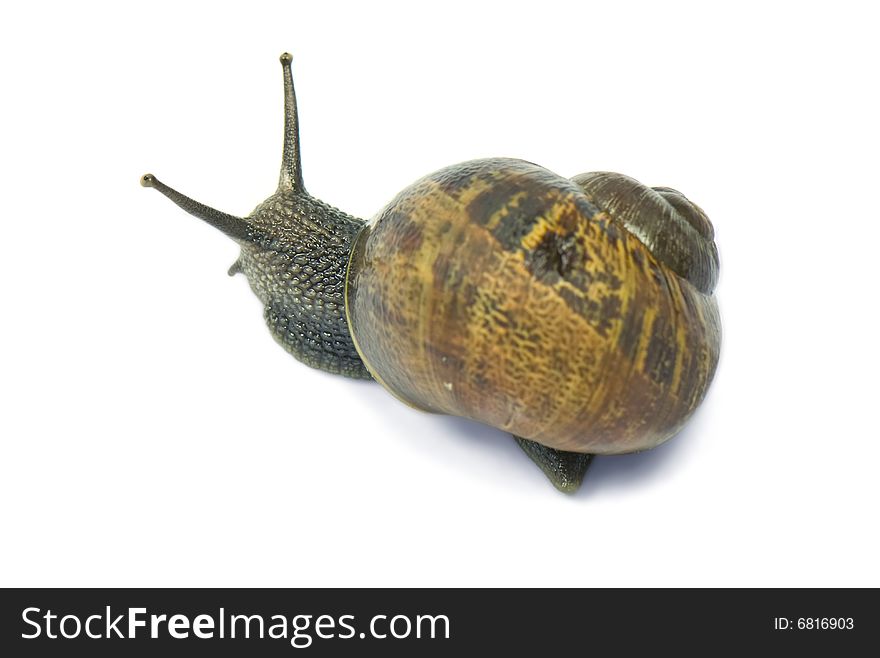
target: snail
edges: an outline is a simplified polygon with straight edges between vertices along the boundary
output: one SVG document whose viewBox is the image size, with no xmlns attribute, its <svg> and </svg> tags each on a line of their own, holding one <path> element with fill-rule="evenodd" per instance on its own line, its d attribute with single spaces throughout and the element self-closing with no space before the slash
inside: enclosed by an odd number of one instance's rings
<svg viewBox="0 0 880 658">
<path fill-rule="evenodd" d="M 629 453 L 654 448 L 677 433 L 702 401 L 715 373 L 720 347 L 720 317 L 713 292 L 720 269 L 713 228 L 704 212 L 679 192 L 665 187 L 650 188 L 624 175 L 598 171 L 566 179 L 527 161 L 505 158 L 478 159 L 447 167 L 413 182 L 366 223 L 309 195 L 303 184 L 296 101 L 289 53 L 281 56 L 284 91 L 284 137 L 278 190 L 246 217 L 235 217 L 192 200 L 146 173 L 140 181 L 237 241 L 242 251 L 228 274 L 243 273 L 264 307 L 265 320 L 278 343 L 308 366 L 349 377 L 376 380 L 395 397 L 417 409 L 469 418 L 509 432 L 560 491 L 576 491 L 594 455 Z"/>
</svg>

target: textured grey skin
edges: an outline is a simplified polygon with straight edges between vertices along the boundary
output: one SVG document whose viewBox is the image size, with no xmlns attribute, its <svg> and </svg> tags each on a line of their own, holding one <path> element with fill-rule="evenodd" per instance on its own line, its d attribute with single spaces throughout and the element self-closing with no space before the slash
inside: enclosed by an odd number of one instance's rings
<svg viewBox="0 0 880 658">
<path fill-rule="evenodd" d="M 240 271 L 246 276 L 251 288 L 265 306 L 264 317 L 273 336 L 288 352 L 307 365 L 336 374 L 363 379 L 371 378 L 353 344 L 345 315 L 344 291 L 347 262 L 355 237 L 365 223 L 308 195 L 281 191 L 264 201 L 247 219 L 252 231 L 252 241 L 242 243 L 241 256 L 230 273 Z"/>
<path fill-rule="evenodd" d="M 204 205 L 167 186 L 150 173 L 141 178 L 142 186 L 155 188 L 187 212 L 218 228 L 241 246 L 241 255 L 228 271 L 230 275 L 244 273 L 253 291 L 264 305 L 264 317 L 274 337 L 288 352 L 307 365 L 332 373 L 360 379 L 372 379 L 353 344 L 344 308 L 345 283 L 349 258 L 355 239 L 366 223 L 308 195 L 304 187 L 299 149 L 297 109 L 290 68 L 291 58 L 286 53 L 280 57 L 284 72 L 285 122 L 282 164 L 277 191 L 245 218 L 236 217 Z M 560 451 L 514 436 L 520 446 L 561 492 L 572 493 L 579 486 L 593 455 Z"/>
<path fill-rule="evenodd" d="M 241 246 L 241 255 L 228 271 L 230 275 L 243 272 L 254 292 L 264 305 L 264 317 L 273 336 L 290 353 L 307 365 L 336 374 L 363 379 L 371 378 L 355 348 L 348 328 L 344 305 L 344 292 L 347 263 L 356 236 L 365 223 L 309 195 L 303 183 L 299 144 L 297 107 L 290 66 L 292 57 L 286 53 L 281 56 L 284 86 L 284 140 L 278 189 L 246 218 L 239 218 L 206 206 L 176 191 L 149 174 L 142 177 L 142 186 L 156 188 L 189 213 L 202 219 L 225 233 Z"/>
<path fill-rule="evenodd" d="M 355 348 L 348 327 L 344 306 L 344 291 L 347 262 L 354 240 L 364 223 L 308 195 L 304 189 L 286 189 L 282 186 L 247 218 L 235 217 L 201 204 L 169 187 L 149 173 L 140 179 L 143 186 L 156 188 L 189 213 L 206 221 L 234 239 L 242 248 L 241 256 L 229 269 L 229 274 L 245 273 L 252 289 L 265 306 L 264 316 L 274 337 L 288 351 L 307 365 L 336 374 L 363 379 L 371 378 Z"/>
</svg>

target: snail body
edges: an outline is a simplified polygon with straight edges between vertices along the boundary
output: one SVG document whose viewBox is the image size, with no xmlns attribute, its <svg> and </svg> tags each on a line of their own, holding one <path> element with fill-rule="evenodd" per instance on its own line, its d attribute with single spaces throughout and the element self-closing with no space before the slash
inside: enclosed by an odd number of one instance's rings
<svg viewBox="0 0 880 658">
<path fill-rule="evenodd" d="M 285 106 L 285 146 L 279 190 L 245 219 L 233 217 L 196 203 L 147 175 L 141 182 L 159 189 L 185 209 L 222 229 L 242 246 L 242 255 L 229 273 L 243 272 L 264 304 L 266 320 L 276 339 L 298 358 L 311 366 L 352 377 L 373 378 L 404 403 L 426 411 L 467 417 L 512 433 L 560 490 L 575 491 L 593 455 L 631 452 L 652 448 L 676 434 L 702 401 L 714 374 L 720 351 L 720 321 L 713 291 L 719 272 L 712 226 L 702 210 L 670 188 L 649 188 L 624 175 L 601 172 L 566 179 L 529 162 L 503 158 L 476 160 L 441 169 L 404 189 L 368 223 L 311 198 L 302 185 L 296 112 L 289 57 L 284 54 Z"/>
</svg>

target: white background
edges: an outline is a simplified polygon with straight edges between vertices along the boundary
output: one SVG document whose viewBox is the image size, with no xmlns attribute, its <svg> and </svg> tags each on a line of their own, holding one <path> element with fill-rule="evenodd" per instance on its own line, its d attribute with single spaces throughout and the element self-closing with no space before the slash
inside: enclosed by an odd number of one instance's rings
<svg viewBox="0 0 880 658">
<path fill-rule="evenodd" d="M 187 3 L 152 0 L 139 3 L 32 3 L 5 9 L 0 33 L 3 97 L 0 136 L 2 334 L 0 498 L 0 585 L 154 586 L 511 585 L 880 586 L 877 308 L 880 168 L 877 16 L 867 3 L 675 3 L 579 2 L 483 3 Z M 684 433 L 648 454 L 597 459 L 580 493 L 570 498 L 557 493 L 506 434 L 470 422 L 422 414 L 403 406 L 375 384 L 345 380 L 301 366 L 274 343 L 244 278 L 224 275 L 238 252 L 234 243 L 137 183 L 147 170 L 205 203 L 245 215 L 275 188 L 281 148 L 282 104 L 279 53 L 292 51 L 300 112 L 306 185 L 311 193 L 358 216 L 368 218 L 409 182 L 444 165 L 481 156 L 521 156 L 567 176 L 590 170 L 620 170 L 648 184 L 677 187 L 709 212 L 723 259 L 718 295 L 724 326 L 722 360 L 709 397 Z"/>
</svg>

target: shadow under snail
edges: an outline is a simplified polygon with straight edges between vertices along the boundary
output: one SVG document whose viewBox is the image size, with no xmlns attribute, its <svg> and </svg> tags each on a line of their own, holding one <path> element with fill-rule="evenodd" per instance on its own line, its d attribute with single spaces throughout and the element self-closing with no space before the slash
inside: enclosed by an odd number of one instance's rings
<svg viewBox="0 0 880 658">
<path fill-rule="evenodd" d="M 186 211 L 221 230 L 241 246 L 241 254 L 228 273 L 243 273 L 265 307 L 265 318 L 274 337 L 290 353 L 308 366 L 354 378 L 375 379 L 397 398 L 418 409 L 474 419 L 511 433 L 560 491 L 576 491 L 594 455 L 628 453 L 656 447 L 679 431 L 705 396 L 720 355 L 720 320 L 713 292 L 720 269 L 713 228 L 703 211 L 674 189 L 647 187 L 624 175 L 601 171 L 566 179 L 527 161 L 503 158 L 472 160 L 430 173 L 403 190 L 369 222 L 350 216 L 307 194 L 303 182 L 290 54 L 282 54 L 285 114 L 283 156 L 278 190 L 244 219 L 195 202 L 147 173 L 141 184 L 159 190 Z"/>
</svg>

